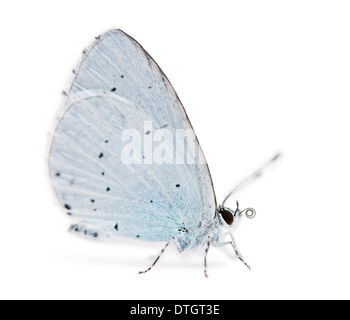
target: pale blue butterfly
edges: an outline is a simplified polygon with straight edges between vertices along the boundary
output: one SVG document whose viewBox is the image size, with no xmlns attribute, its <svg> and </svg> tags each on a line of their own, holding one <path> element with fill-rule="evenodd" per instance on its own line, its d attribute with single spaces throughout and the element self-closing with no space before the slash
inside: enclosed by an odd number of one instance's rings
<svg viewBox="0 0 350 320">
<path fill-rule="evenodd" d="M 169 149 L 176 157 L 162 163 L 152 161 L 152 153 L 144 149 L 139 149 L 139 158 L 129 162 L 123 161 L 124 144 L 122 138 L 127 130 L 139 130 L 145 139 L 154 137 L 156 131 L 163 133 L 167 130 L 168 135 L 163 135 L 164 147 L 171 147 L 179 129 L 192 131 L 192 127 L 184 109 L 170 82 L 150 55 L 132 38 L 120 30 L 112 30 L 98 37 L 88 49 L 84 50 L 81 62 L 73 71 L 75 75 L 66 96 L 65 106 L 58 118 L 49 153 L 49 170 L 54 190 L 60 203 L 75 222 L 69 229 L 78 234 L 97 239 L 127 237 L 150 241 L 167 241 L 165 246 L 150 268 L 139 273 L 149 272 L 172 240 L 180 252 L 205 246 L 204 271 L 207 277 L 206 260 L 210 244 L 216 246 L 231 245 L 238 258 L 247 266 L 237 249 L 231 233 L 229 241 L 220 241 L 223 227 L 232 224 L 235 216 L 245 212 L 247 217 L 254 217 L 255 211 L 251 208 L 240 210 L 230 210 L 224 206 L 227 199 L 244 184 L 261 173 L 263 167 L 233 189 L 221 205 L 217 207 L 211 176 L 202 151 L 195 135 L 183 140 L 182 151 L 187 150 L 183 158 L 178 158 L 179 152 Z M 277 159 L 277 155 L 269 163 Z"/>
</svg>

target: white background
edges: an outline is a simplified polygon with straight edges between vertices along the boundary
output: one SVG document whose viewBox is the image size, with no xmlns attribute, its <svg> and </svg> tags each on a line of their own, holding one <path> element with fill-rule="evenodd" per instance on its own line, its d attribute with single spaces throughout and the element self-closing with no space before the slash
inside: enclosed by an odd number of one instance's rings
<svg viewBox="0 0 350 320">
<path fill-rule="evenodd" d="M 1 147 L 0 276 L 0 298 L 5 299 L 339 299 L 349 299 L 350 236 L 349 187 L 350 182 L 349 121 L 350 86 L 350 3 L 346 1 L 150 1 L 22 1 L 2 2 L 0 6 L 0 74 L 1 102 L 0 131 Z M 181 255 L 174 248 L 168 250 L 153 271 L 145 275 L 137 275 L 138 271 L 149 266 L 162 247 L 163 243 L 144 244 L 132 243 L 108 244 L 84 240 L 67 232 L 70 221 L 57 206 L 49 183 L 46 164 L 49 136 L 55 115 L 63 100 L 61 92 L 69 83 L 72 69 L 79 60 L 81 52 L 95 37 L 112 28 L 120 28 L 139 41 L 158 63 L 169 78 L 183 103 L 202 146 L 211 170 L 218 200 L 222 200 L 234 185 L 278 151 L 284 156 L 257 181 L 237 194 L 242 207 L 253 206 L 258 213 L 254 220 L 243 219 L 233 230 L 239 249 L 252 268 L 250 272 L 235 258 L 229 249 L 213 248 L 209 253 L 208 280 L 203 277 L 203 252 Z M 235 199 L 231 199 L 228 204 L 234 207 Z"/>
</svg>

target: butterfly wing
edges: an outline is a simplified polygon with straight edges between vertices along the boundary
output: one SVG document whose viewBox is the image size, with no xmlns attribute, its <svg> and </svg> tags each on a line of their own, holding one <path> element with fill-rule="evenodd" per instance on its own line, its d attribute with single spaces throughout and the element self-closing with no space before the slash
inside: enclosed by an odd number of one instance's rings
<svg viewBox="0 0 350 320">
<path fill-rule="evenodd" d="M 59 118 L 52 140 L 49 157 L 49 169 L 54 190 L 60 203 L 78 224 L 72 226 L 73 230 L 97 237 L 127 236 L 153 241 L 166 241 L 186 230 L 196 227 L 201 222 L 212 218 L 217 207 L 210 173 L 195 134 L 187 136 L 178 143 L 177 136 L 181 138 L 181 134 L 191 132 L 192 128 L 184 109 L 172 86 L 160 68 L 145 50 L 132 38 L 120 30 L 112 30 L 102 35 L 83 53 L 83 57 L 75 71 L 75 76 L 68 92 L 65 106 Z M 132 158 L 136 161 L 128 161 L 131 151 L 126 150 L 126 138 L 133 142 L 144 143 L 138 152 L 133 149 Z M 172 160 L 155 159 L 157 144 L 160 149 L 159 156 L 166 152 L 173 155 Z M 146 141 L 154 143 L 151 152 L 147 151 Z"/>
</svg>

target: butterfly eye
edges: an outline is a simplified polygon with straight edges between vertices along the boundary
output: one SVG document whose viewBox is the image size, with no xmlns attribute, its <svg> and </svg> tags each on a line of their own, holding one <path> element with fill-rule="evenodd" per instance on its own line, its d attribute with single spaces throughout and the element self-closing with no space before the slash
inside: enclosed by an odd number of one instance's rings
<svg viewBox="0 0 350 320">
<path fill-rule="evenodd" d="M 226 209 L 223 209 L 219 212 L 221 215 L 223 219 L 226 223 L 226 224 L 231 225 L 233 223 L 234 219 L 233 213 L 228 209 L 224 208 Z"/>
</svg>

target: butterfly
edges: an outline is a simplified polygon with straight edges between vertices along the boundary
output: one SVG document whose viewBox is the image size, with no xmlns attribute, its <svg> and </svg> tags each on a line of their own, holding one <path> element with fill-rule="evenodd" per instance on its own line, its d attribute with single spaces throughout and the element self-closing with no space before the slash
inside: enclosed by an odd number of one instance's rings
<svg viewBox="0 0 350 320">
<path fill-rule="evenodd" d="M 148 272 L 154 266 L 170 243 L 174 243 L 179 251 L 204 247 L 204 273 L 207 277 L 207 255 L 210 245 L 217 246 L 230 245 L 239 259 L 248 267 L 238 250 L 230 232 L 230 241 L 221 241 L 225 227 L 233 224 L 235 217 L 244 213 L 251 218 L 255 216 L 255 210 L 251 208 L 240 210 L 238 204 L 235 211 L 225 207 L 226 200 L 247 182 L 260 174 L 265 166 L 258 170 L 230 192 L 221 205 L 217 205 L 211 176 L 201 148 L 184 109 L 170 82 L 157 64 L 138 42 L 119 29 L 114 29 L 101 35 L 83 52 L 81 61 L 73 71 L 74 75 L 69 90 L 65 91 L 65 104 L 58 117 L 49 152 L 49 172 L 53 188 L 60 204 L 73 221 L 70 231 L 94 239 L 116 239 L 122 237 L 133 238 L 141 240 L 166 242 L 165 246 L 152 265 L 142 273 Z M 267 165 L 278 159 L 277 154 Z"/>
</svg>

